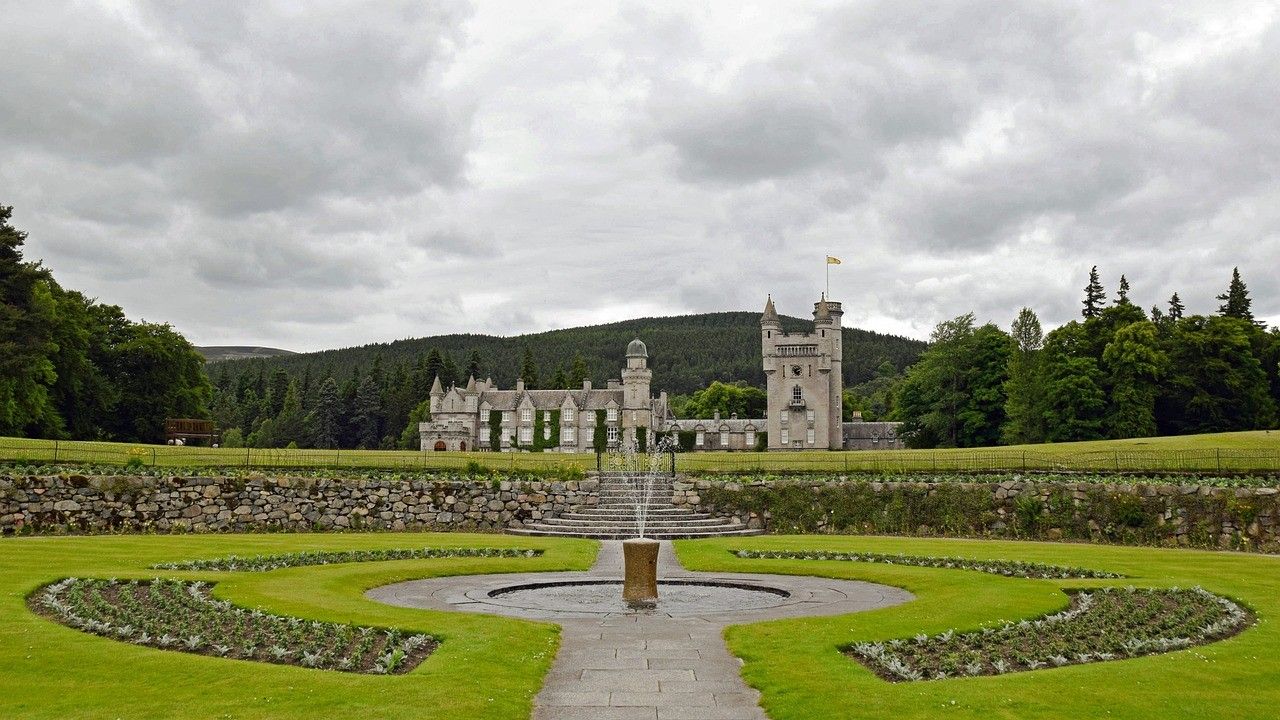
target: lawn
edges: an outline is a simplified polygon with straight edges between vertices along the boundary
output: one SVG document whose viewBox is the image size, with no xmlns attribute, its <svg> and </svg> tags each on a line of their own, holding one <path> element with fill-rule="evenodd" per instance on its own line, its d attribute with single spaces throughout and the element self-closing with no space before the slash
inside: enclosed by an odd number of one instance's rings
<svg viewBox="0 0 1280 720">
<path fill-rule="evenodd" d="M 967 449 L 818 452 L 698 452 L 677 454 L 677 469 L 686 472 L 748 471 L 799 472 L 873 471 L 878 472 L 1015 470 L 1152 471 L 1280 471 L 1280 430 Z M 504 471 L 595 470 L 595 454 L 390 451 L 216 448 L 0 438 L 0 461 L 123 464 L 134 458 L 151 467 L 257 467 L 325 469 L 366 468 L 397 470 L 464 469 L 474 463 L 485 468 Z"/>
<path fill-rule="evenodd" d="M 677 552 L 688 569 L 816 575 L 889 584 L 909 589 L 918 599 L 898 607 L 843 617 L 788 620 L 728 628 L 725 635 L 732 651 L 745 660 L 744 678 L 762 692 L 764 708 L 774 720 L 825 718 L 1275 718 L 1280 702 L 1280 630 L 1274 620 L 1280 612 L 1280 557 L 1228 553 L 1045 543 L 869 537 L 768 536 L 752 538 L 677 542 Z M 1142 587 L 1200 586 L 1243 603 L 1258 615 L 1258 625 L 1231 639 L 1179 652 L 1000 676 L 889 684 L 836 650 L 854 641 L 881 640 L 956 629 L 975 629 L 983 623 L 1032 617 L 1064 609 L 1068 599 L 1059 589 L 1130 584 Z M 740 559 L 727 552 L 734 549 L 817 549 L 1022 560 L 1075 566 L 1125 574 L 1125 580 L 1038 580 L 1003 578 L 979 572 L 838 561 Z"/>
<path fill-rule="evenodd" d="M 363 599 L 364 589 L 406 579 L 459 574 L 585 569 L 593 562 L 597 545 L 590 541 L 461 534 L 118 536 L 0 539 L 0 718 L 315 718 L 528 718 L 534 696 L 559 644 L 557 626 L 499 617 L 395 608 Z M 152 578 L 157 575 L 215 581 L 215 596 L 243 605 L 311 619 L 391 626 L 432 634 L 443 641 L 437 651 L 411 673 L 394 676 L 371 676 L 227 659 L 145 648 L 80 632 L 33 615 L 23 599 L 40 585 L 68 576 Z M 428 547 L 543 547 L 545 555 L 534 558 L 458 558 L 377 562 L 292 568 L 259 573 L 148 571 L 157 562 L 306 550 Z"/>
</svg>

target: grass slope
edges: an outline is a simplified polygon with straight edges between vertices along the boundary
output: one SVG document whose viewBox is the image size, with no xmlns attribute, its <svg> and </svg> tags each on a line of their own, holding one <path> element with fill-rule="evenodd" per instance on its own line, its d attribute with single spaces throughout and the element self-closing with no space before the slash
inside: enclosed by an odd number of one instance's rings
<svg viewBox="0 0 1280 720">
<path fill-rule="evenodd" d="M 812 472 L 855 471 L 1082 470 L 1105 471 L 1280 471 L 1280 431 L 1259 431 L 970 449 L 821 452 L 696 452 L 677 455 L 677 468 L 682 471 L 808 471 Z M 0 438 L 0 460 L 27 462 L 74 462 L 122 464 L 134 456 L 150 467 L 245 467 L 428 469 L 465 468 L 471 461 L 494 470 L 551 470 L 567 468 L 595 469 L 595 454 L 527 453 L 443 453 L 410 451 L 308 450 L 181 447 L 98 442 L 33 440 L 17 438 Z"/>
<path fill-rule="evenodd" d="M 909 589 L 918 599 L 902 606 L 848 616 L 780 621 L 727 628 L 725 635 L 731 650 L 745 661 L 743 674 L 748 683 L 761 690 L 766 711 L 775 720 L 830 718 L 1144 718 L 1274 718 L 1280 701 L 1280 629 L 1274 621 L 1280 610 L 1280 558 L 1239 554 L 1041 543 L 859 537 L 776 536 L 740 539 L 677 542 L 677 552 L 687 568 L 699 570 L 817 575 L 889 584 Z M 1257 625 L 1234 638 L 1190 650 L 1141 658 L 990 677 L 893 684 L 883 681 L 836 649 L 854 641 L 891 639 L 1040 615 L 1064 609 L 1069 601 L 1059 588 L 1109 585 L 1159 587 L 1199 585 L 1249 606 L 1260 618 Z M 773 549 L 820 549 L 1022 560 L 1071 565 L 1124 573 L 1126 580 L 1040 580 L 997 578 L 980 572 L 830 561 L 740 559 L 727 552 L 734 548 Z"/>
<path fill-rule="evenodd" d="M 406 579 L 474 573 L 585 569 L 594 561 L 595 542 L 457 534 L 382 534 L 374 535 L 290 535 L 160 536 L 0 539 L 0 718 L 363 718 L 525 718 L 558 646 L 558 629 L 554 625 L 487 616 L 395 608 L 363 599 L 364 589 Z M 40 585 L 68 576 L 152 578 L 157 575 L 217 581 L 214 595 L 239 604 L 312 619 L 394 626 L 433 634 L 444 642 L 420 667 L 405 675 L 381 677 L 307 669 L 149 649 L 84 633 L 36 616 L 27 610 L 23 599 Z M 305 550 L 425 547 L 539 547 L 547 550 L 541 558 L 461 558 L 376 562 L 286 569 L 262 573 L 155 571 L 146 568 L 156 562 Z"/>
</svg>

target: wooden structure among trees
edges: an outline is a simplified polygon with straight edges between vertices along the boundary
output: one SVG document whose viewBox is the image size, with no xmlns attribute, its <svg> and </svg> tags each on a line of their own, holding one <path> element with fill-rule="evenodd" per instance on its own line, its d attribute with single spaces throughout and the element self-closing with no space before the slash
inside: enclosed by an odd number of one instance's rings
<svg viewBox="0 0 1280 720">
<path fill-rule="evenodd" d="M 220 432 L 216 427 L 214 421 L 210 420 L 187 418 L 165 418 L 165 432 L 166 442 L 172 443 L 178 440 L 185 442 L 192 439 L 207 440 L 211 445 L 220 442 Z"/>
</svg>

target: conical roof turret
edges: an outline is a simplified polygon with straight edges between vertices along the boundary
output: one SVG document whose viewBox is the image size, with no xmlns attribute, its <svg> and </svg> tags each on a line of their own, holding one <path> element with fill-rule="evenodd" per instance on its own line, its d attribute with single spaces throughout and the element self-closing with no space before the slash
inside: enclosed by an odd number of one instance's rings
<svg viewBox="0 0 1280 720">
<path fill-rule="evenodd" d="M 815 305 L 814 316 L 815 322 L 831 322 L 831 317 L 830 308 L 825 297 L 825 292 Z"/>
<path fill-rule="evenodd" d="M 443 395 L 444 393 L 442 385 L 438 375 L 434 379 L 430 392 L 431 395 Z"/>
<path fill-rule="evenodd" d="M 759 321 L 763 325 L 767 324 L 780 325 L 780 319 L 776 310 L 770 294 L 769 294 L 764 311 Z"/>
</svg>

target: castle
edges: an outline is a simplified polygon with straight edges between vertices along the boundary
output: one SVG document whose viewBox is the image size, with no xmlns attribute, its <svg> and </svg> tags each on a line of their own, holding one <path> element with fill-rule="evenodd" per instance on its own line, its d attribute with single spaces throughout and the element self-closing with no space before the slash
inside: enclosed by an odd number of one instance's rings
<svg viewBox="0 0 1280 720">
<path fill-rule="evenodd" d="M 431 420 L 418 425 L 423 451 L 512 450 L 526 449 L 566 452 L 592 452 L 626 443 L 646 444 L 654 432 L 692 436 L 687 450 L 755 450 L 895 449 L 904 447 L 896 432 L 899 423 L 862 422 L 857 412 L 853 422 L 842 422 L 842 304 L 822 298 L 815 304 L 813 332 L 785 333 L 770 296 L 760 320 L 763 368 L 767 379 L 767 417 L 746 420 L 737 418 L 676 419 L 670 410 L 665 391 L 653 398 L 646 345 L 637 338 L 628 344 L 620 380 L 609 380 L 605 389 L 594 389 L 589 380 L 579 389 L 533 390 L 517 379 L 515 389 L 501 390 L 490 380 L 469 379 L 465 388 L 450 387 L 446 392 L 437 377 L 429 396 Z"/>
</svg>

